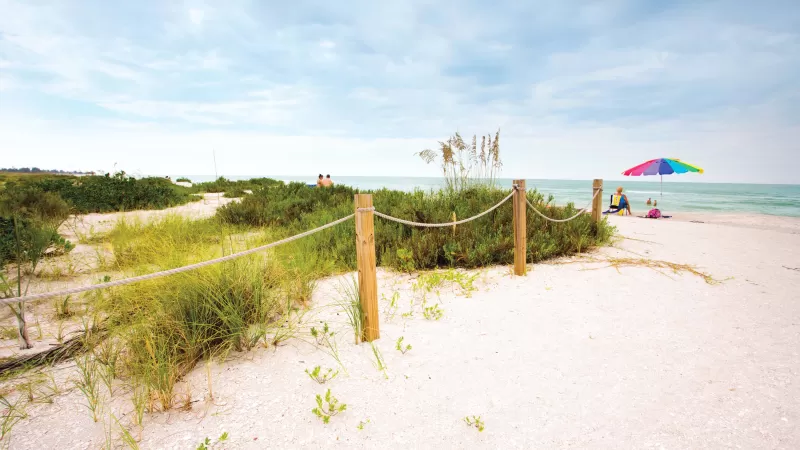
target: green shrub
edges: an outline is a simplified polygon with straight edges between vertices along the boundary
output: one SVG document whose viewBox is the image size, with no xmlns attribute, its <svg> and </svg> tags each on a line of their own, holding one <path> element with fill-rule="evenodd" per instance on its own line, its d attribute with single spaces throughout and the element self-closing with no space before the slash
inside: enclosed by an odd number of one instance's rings
<svg viewBox="0 0 800 450">
<path fill-rule="evenodd" d="M 242 189 L 238 187 L 233 187 L 226 191 L 225 190 L 224 197 L 227 198 L 239 198 L 244 197 L 247 193 Z"/>
<path fill-rule="evenodd" d="M 191 183 L 191 180 L 188 178 L 184 177 L 180 177 L 175 180 L 177 182 L 184 182 Z"/>
<path fill-rule="evenodd" d="M 513 230 L 512 209 L 509 203 L 475 221 L 452 228 L 425 228 L 411 227 L 375 217 L 375 233 L 377 257 L 380 265 L 405 271 L 443 267 L 459 267 L 470 268 L 513 263 Z M 249 226 L 266 226 L 284 228 L 287 235 L 319 226 L 353 212 L 353 196 L 357 191 L 344 185 L 323 189 L 307 187 L 299 182 L 287 186 L 257 191 L 240 202 L 226 205 L 218 210 L 217 217 L 225 223 Z M 477 186 L 460 191 L 444 190 L 437 192 L 408 192 L 381 190 L 372 193 L 376 209 L 392 216 L 427 223 L 450 222 L 454 211 L 457 217 L 469 217 L 484 211 L 508 195 L 508 191 Z M 536 215 L 528 214 L 528 261 L 535 262 L 584 250 L 604 242 L 610 235 L 610 229 L 603 221 L 598 230 L 588 214 L 566 223 L 550 223 Z M 355 250 L 352 226 L 342 225 L 327 233 L 315 235 L 302 241 L 305 250 L 332 261 L 339 267 L 354 268 Z M 565 218 L 577 212 L 573 206 L 551 207 L 552 197 L 546 200 L 536 190 L 527 192 L 529 200 L 553 218 Z"/>
<path fill-rule="evenodd" d="M 233 191 L 234 189 L 255 191 L 255 190 L 285 185 L 282 181 L 268 178 L 257 178 L 246 180 L 240 180 L 232 181 L 220 176 L 217 180 L 210 182 L 195 183 L 192 188 L 193 192 L 200 193 L 206 192 L 213 193 Z"/>
<path fill-rule="evenodd" d="M 190 189 L 175 185 L 166 179 L 154 177 L 139 179 L 126 176 L 123 171 L 113 175 L 74 177 L 53 176 L 47 177 L 34 177 L 22 179 L 17 183 L 9 182 L 5 184 L 4 190 L 26 189 L 30 188 L 57 194 L 68 203 L 75 213 L 109 212 L 142 209 L 161 209 L 186 203 L 199 198 L 192 195 Z"/>
</svg>

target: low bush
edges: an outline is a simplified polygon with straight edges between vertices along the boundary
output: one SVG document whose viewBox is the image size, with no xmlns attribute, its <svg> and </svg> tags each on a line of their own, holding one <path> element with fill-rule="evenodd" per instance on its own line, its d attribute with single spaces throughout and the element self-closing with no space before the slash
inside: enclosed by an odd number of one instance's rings
<svg viewBox="0 0 800 450">
<path fill-rule="evenodd" d="M 177 182 L 184 182 L 191 183 L 191 180 L 188 178 L 184 177 L 180 177 L 175 180 Z"/>
<path fill-rule="evenodd" d="M 200 193 L 215 193 L 232 191 L 236 189 L 241 191 L 246 190 L 256 191 L 255 190 L 284 185 L 282 181 L 269 178 L 257 178 L 246 180 L 230 180 L 220 176 L 216 181 L 197 183 L 192 186 L 193 192 Z"/>
<path fill-rule="evenodd" d="M 75 213 L 109 212 L 142 209 L 161 209 L 186 203 L 198 199 L 189 188 L 178 186 L 163 178 L 154 177 L 138 179 L 126 176 L 123 171 L 113 175 L 73 177 L 57 176 L 49 176 L 22 178 L 15 182 L 7 182 L 3 190 L 10 190 L 31 188 L 57 194 L 68 203 Z"/>
<path fill-rule="evenodd" d="M 377 259 L 380 265 L 404 271 L 442 267 L 457 267 L 472 268 L 495 264 L 510 264 L 513 260 L 513 228 L 512 209 L 510 202 L 480 219 L 454 228 L 425 228 L 411 227 L 375 217 Z M 258 191 L 237 203 L 228 204 L 218 210 L 217 216 L 224 223 L 248 226 L 268 226 L 285 228 L 287 233 L 303 231 L 344 216 L 353 212 L 353 195 L 358 191 L 345 186 L 323 189 L 311 188 L 299 183 L 293 183 L 287 186 Z M 486 187 L 473 187 L 462 191 L 444 190 L 437 192 L 408 192 L 381 190 L 372 193 L 376 209 L 392 216 L 425 223 L 450 222 L 454 214 L 459 219 L 469 217 L 484 211 L 504 198 L 510 192 Z M 587 214 L 566 223 L 551 223 L 533 214 L 528 214 L 528 260 L 533 262 L 581 251 L 600 244 L 610 237 L 610 228 L 603 222 L 598 228 Z M 305 250 L 332 260 L 340 267 L 352 268 L 356 258 L 352 227 L 345 226 L 305 239 Z M 546 199 L 535 190 L 527 192 L 529 200 L 548 216 L 556 219 L 568 217 L 576 212 L 575 206 L 554 207 L 551 198 Z"/>
<path fill-rule="evenodd" d="M 244 189 L 238 188 L 237 186 L 226 191 L 225 192 L 223 196 L 226 198 L 239 198 L 243 197 L 247 194 Z"/>
</svg>

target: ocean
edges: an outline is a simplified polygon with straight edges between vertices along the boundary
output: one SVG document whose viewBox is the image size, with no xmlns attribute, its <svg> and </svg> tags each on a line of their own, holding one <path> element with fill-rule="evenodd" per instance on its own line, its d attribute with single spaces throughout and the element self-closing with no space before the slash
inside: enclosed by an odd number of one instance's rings
<svg viewBox="0 0 800 450">
<path fill-rule="evenodd" d="M 604 205 L 609 204 L 609 197 L 618 186 L 623 186 L 635 213 L 646 212 L 648 199 L 657 200 L 659 209 L 666 214 L 674 212 L 739 213 L 750 213 L 783 216 L 800 217 L 800 185 L 733 184 L 682 182 L 664 179 L 662 194 L 658 177 L 649 177 L 654 181 L 643 181 L 641 177 L 634 180 L 604 181 Z M 416 189 L 429 190 L 440 189 L 443 185 L 442 178 L 424 177 L 374 177 L 347 176 L 334 178 L 334 182 L 366 190 L 386 189 L 411 191 Z M 564 205 L 571 202 L 582 209 L 592 198 L 592 180 L 551 180 L 531 179 L 526 182 L 528 189 L 536 189 L 546 195 L 552 194 L 557 205 Z M 314 184 L 317 178 L 313 176 L 265 176 L 286 181 L 296 181 Z M 214 175 L 185 176 L 196 182 L 215 180 Z M 512 179 L 498 179 L 498 186 L 511 188 Z M 253 178 L 258 176 L 225 176 L 229 179 L 236 180 Z M 173 175 L 173 179 L 183 175 Z"/>
</svg>

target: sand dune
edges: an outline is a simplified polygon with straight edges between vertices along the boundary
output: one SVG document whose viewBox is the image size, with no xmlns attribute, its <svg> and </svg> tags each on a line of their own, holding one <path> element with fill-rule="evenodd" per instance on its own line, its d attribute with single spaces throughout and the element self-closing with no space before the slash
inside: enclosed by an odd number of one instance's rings
<svg viewBox="0 0 800 450">
<path fill-rule="evenodd" d="M 422 318 L 419 296 L 411 288 L 415 278 L 381 271 L 378 288 L 387 298 L 400 293 L 399 311 L 391 321 L 382 313 L 382 339 L 376 341 L 388 368 L 385 375 L 376 369 L 370 345 L 354 345 L 344 315 L 331 306 L 342 278 L 324 279 L 315 295 L 315 306 L 305 318 L 305 327 L 327 321 L 339 331 L 340 356 L 348 372 L 322 387 L 308 378 L 303 371 L 316 365 L 337 367 L 329 355 L 299 337 L 276 349 L 261 349 L 195 369 L 184 382 L 193 394 L 190 410 L 150 415 L 142 432 L 141 448 L 193 448 L 207 436 L 213 439 L 226 431 L 230 437 L 224 448 L 560 448 L 798 448 L 800 444 L 800 384 L 796 383 L 800 366 L 800 261 L 800 235 L 790 229 L 797 223 L 765 217 L 756 229 L 744 219 L 717 223 L 611 217 L 622 238 L 612 247 L 556 264 L 535 264 L 527 277 L 512 277 L 505 266 L 480 271 L 478 290 L 469 298 L 449 289 L 428 296 L 429 305 L 438 301 L 445 314 L 438 322 Z M 104 427 L 91 421 L 78 391 L 57 396 L 53 405 L 39 405 L 14 429 L 13 448 L 88 448 L 103 443 Z M 640 267 L 608 267 L 615 257 L 691 264 L 714 278 L 711 284 L 699 276 Z M 349 408 L 325 426 L 312 413 L 314 396 L 329 388 Z M 124 421 L 131 410 L 123 395 L 107 408 Z M 483 434 L 465 425 L 463 417 L 477 415 L 487 424 Z M 404 356 L 393 348 L 399 336 L 414 347 Z M 68 364 L 58 371 L 63 378 L 71 371 Z M 210 370 L 214 397 L 207 391 Z M 414 318 L 401 317 L 411 310 Z"/>
</svg>

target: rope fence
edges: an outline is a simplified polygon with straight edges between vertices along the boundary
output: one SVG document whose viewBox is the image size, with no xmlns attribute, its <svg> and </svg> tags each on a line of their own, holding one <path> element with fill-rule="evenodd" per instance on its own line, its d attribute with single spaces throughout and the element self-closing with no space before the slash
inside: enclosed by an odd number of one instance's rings
<svg viewBox="0 0 800 450">
<path fill-rule="evenodd" d="M 554 219 L 547 216 L 542 213 L 526 198 L 527 203 L 536 214 L 545 219 L 551 222 L 560 223 L 568 222 L 576 218 L 587 211 L 593 203 L 599 194 L 603 189 L 596 189 L 594 195 L 592 198 L 584 208 L 580 210 L 574 215 L 566 219 Z"/>
<path fill-rule="evenodd" d="M 259 252 L 291 242 L 316 233 L 344 222 L 353 218 L 355 214 L 350 215 L 311 230 L 268 244 L 214 259 L 176 268 L 124 279 L 94 285 L 72 288 L 64 290 L 16 297 L 12 297 L 0 300 L 0 304 L 18 303 L 54 297 L 58 297 L 125 285 L 194 270 L 211 265 L 235 259 L 244 256 Z"/>
<path fill-rule="evenodd" d="M 370 342 L 379 338 L 378 321 L 376 259 L 373 216 L 409 226 L 428 228 L 441 228 L 461 225 L 478 219 L 494 211 L 513 198 L 514 260 L 514 272 L 517 276 L 526 274 L 527 249 L 526 204 L 537 214 L 550 222 L 563 223 L 573 220 L 588 210 L 592 205 L 592 219 L 599 224 L 602 217 L 600 213 L 601 206 L 602 180 L 596 179 L 593 185 L 594 194 L 588 205 L 569 218 L 563 219 L 554 219 L 546 216 L 535 208 L 525 194 L 525 180 L 514 180 L 512 192 L 495 205 L 480 213 L 465 219 L 443 223 L 424 223 L 394 217 L 376 210 L 372 205 L 372 194 L 356 194 L 354 213 L 308 231 L 264 245 L 218 258 L 176 268 L 109 282 L 57 291 L 0 299 L 0 305 L 5 305 L 87 292 L 126 285 L 195 270 L 270 249 L 314 234 L 355 218 L 356 245 L 359 285 L 359 295 L 364 316 L 363 340 Z"/>
<path fill-rule="evenodd" d="M 394 217 L 377 211 L 374 207 L 370 208 L 359 208 L 358 212 L 365 212 L 372 211 L 377 216 L 387 220 L 392 221 L 409 226 L 433 228 L 440 228 L 461 225 L 472 221 L 482 217 L 495 210 L 513 197 L 516 194 L 513 192 L 507 196 L 497 204 L 483 212 L 469 218 L 464 219 L 452 222 L 442 223 L 428 223 L 416 222 Z"/>
</svg>

